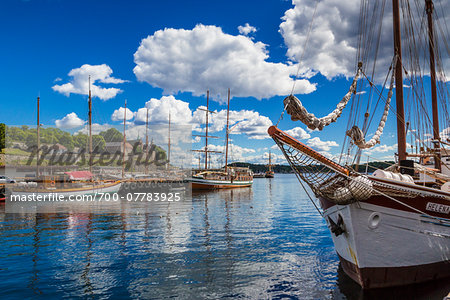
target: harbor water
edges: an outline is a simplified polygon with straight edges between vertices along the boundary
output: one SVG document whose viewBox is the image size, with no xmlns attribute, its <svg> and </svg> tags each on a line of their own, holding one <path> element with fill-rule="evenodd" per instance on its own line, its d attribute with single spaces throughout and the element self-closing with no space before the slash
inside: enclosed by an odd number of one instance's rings
<svg viewBox="0 0 450 300">
<path fill-rule="evenodd" d="M 383 299 L 408 297 L 412 299 L 442 299 L 450 290 L 449 282 L 434 282 L 411 287 L 369 291 L 363 291 L 342 272 L 326 224 L 292 174 L 276 174 L 274 179 L 255 179 L 253 187 L 196 194 L 189 200 L 161 203 L 146 203 L 122 201 L 111 211 L 45 213 L 33 214 L 5 213 L 4 203 L 0 208 L 0 299 L 7 299 L 9 295 L 25 299 L 37 298 L 48 299 L 70 298 L 97 299 L 121 298 L 157 299 L 171 297 L 184 299 L 223 298 L 273 299 L 280 298 L 305 299 Z"/>
</svg>

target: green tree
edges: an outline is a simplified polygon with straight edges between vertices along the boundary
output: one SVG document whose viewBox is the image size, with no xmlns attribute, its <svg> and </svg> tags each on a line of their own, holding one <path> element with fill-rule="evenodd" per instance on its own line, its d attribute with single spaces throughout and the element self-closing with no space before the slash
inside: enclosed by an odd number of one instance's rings
<svg viewBox="0 0 450 300">
<path fill-rule="evenodd" d="M 87 135 L 82 133 L 79 133 L 73 136 L 74 146 L 77 147 L 86 149 L 88 146 L 88 137 Z"/>
<path fill-rule="evenodd" d="M 37 144 L 37 136 L 38 135 L 34 134 L 28 132 L 28 134 L 26 136 L 25 141 L 24 141 L 28 148 L 29 147 L 36 146 Z"/>
<path fill-rule="evenodd" d="M 0 123 L 0 152 L 6 147 L 5 136 L 5 129 L 6 127 L 4 123 Z"/>
<path fill-rule="evenodd" d="M 73 138 L 71 134 L 67 132 L 63 132 L 59 139 L 59 143 L 64 146 L 69 150 L 73 150 L 74 146 L 74 143 Z"/>
<path fill-rule="evenodd" d="M 26 134 L 25 133 L 21 128 L 15 127 L 7 127 L 6 130 L 6 136 L 7 136 L 9 141 L 25 142 L 26 138 Z"/>
<path fill-rule="evenodd" d="M 105 148 L 106 143 L 104 137 L 100 135 L 93 135 L 92 138 L 92 145 L 93 149 L 97 148 L 98 150 L 103 151 Z"/>
<path fill-rule="evenodd" d="M 123 139 L 123 135 L 121 132 L 114 128 L 111 128 L 105 131 L 99 133 L 104 139 L 107 142 L 121 142 Z"/>
</svg>

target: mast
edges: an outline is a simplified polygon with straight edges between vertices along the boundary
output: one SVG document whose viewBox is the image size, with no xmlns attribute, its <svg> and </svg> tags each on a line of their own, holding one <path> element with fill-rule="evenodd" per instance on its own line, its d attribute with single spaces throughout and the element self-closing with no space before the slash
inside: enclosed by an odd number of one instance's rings
<svg viewBox="0 0 450 300">
<path fill-rule="evenodd" d="M 38 177 L 40 172 L 39 168 L 40 152 L 40 98 L 38 95 L 37 100 L 37 165 L 36 176 Z"/>
<path fill-rule="evenodd" d="M 206 116 L 206 120 L 205 137 L 205 169 L 208 169 L 208 124 L 209 106 L 209 90 L 207 90 L 207 101 Z"/>
<path fill-rule="evenodd" d="M 404 112 L 403 89 L 402 66 L 401 34 L 400 23 L 399 4 L 399 0 L 392 0 L 393 10 L 393 21 L 394 43 L 394 54 L 397 56 L 395 70 L 396 109 L 397 113 L 397 130 L 398 150 L 398 154 L 399 164 L 401 164 L 401 161 L 406 160 L 406 142 L 405 121 Z"/>
<path fill-rule="evenodd" d="M 124 178 L 125 172 L 125 161 L 126 143 L 126 112 L 127 106 L 126 108 L 127 102 L 125 98 L 124 111 L 124 119 L 123 123 L 124 127 L 123 132 L 123 143 L 122 160 L 122 179 Z"/>
<path fill-rule="evenodd" d="M 89 170 L 92 174 L 92 104 L 91 91 L 90 78 L 90 74 L 89 76 L 89 102 L 88 100 L 89 106 L 88 118 L 89 120 Z"/>
<path fill-rule="evenodd" d="M 269 166 L 269 171 L 270 173 L 272 169 L 271 168 L 271 151 L 269 151 L 269 163 L 268 168 Z"/>
<path fill-rule="evenodd" d="M 147 175 L 148 171 L 148 154 L 149 150 L 148 147 L 149 149 L 148 140 L 148 116 L 149 110 L 147 107 L 146 124 L 146 143 L 145 141 L 146 145 L 146 157 L 145 172 Z"/>
<path fill-rule="evenodd" d="M 435 162 L 435 169 L 441 170 L 440 147 L 439 142 L 440 138 L 439 129 L 438 104 L 437 101 L 436 82 L 435 59 L 434 49 L 435 45 L 434 42 L 433 19 L 433 4 L 432 0 L 425 0 L 426 4 L 426 9 L 428 21 L 428 29 L 430 60 L 430 72 L 431 84 L 432 106 L 433 132 L 434 145 L 435 155 L 434 164 Z"/>
<path fill-rule="evenodd" d="M 229 135 L 229 119 L 230 101 L 230 89 L 228 89 L 228 98 L 227 115 L 226 132 L 226 145 L 225 162 L 225 172 L 227 172 L 228 159 Z"/>
<path fill-rule="evenodd" d="M 205 145 L 204 149 L 198 150 L 193 150 L 191 151 L 204 153 L 205 157 L 205 162 L 204 166 L 205 170 L 208 169 L 208 154 L 211 153 L 223 153 L 219 151 L 209 150 L 208 149 L 208 138 L 219 138 L 216 136 L 211 136 L 208 134 L 209 130 L 209 125 L 208 127 L 209 121 L 209 113 L 216 113 L 213 111 L 209 111 L 209 90 L 207 90 L 207 105 L 206 109 L 202 108 L 198 108 L 198 110 L 205 111 L 206 115 L 206 120 L 205 135 L 192 135 L 194 136 L 205 137 Z M 200 161 L 199 164 L 200 166 Z"/>
<path fill-rule="evenodd" d="M 169 115 L 168 132 L 168 165 L 167 165 L 170 170 L 170 164 L 171 148 L 171 139 L 170 135 L 171 127 L 171 114 L 169 109 Z"/>
</svg>

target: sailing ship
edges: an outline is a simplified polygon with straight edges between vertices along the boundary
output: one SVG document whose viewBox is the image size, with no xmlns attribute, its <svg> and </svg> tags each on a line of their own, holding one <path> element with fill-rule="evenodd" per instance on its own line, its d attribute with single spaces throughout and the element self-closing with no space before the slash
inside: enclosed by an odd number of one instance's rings
<svg viewBox="0 0 450 300">
<path fill-rule="evenodd" d="M 231 130 L 229 126 L 230 90 L 228 88 L 227 122 L 226 127 L 225 158 L 225 166 L 221 169 L 209 169 L 208 164 L 208 157 L 209 153 L 221 153 L 221 152 L 208 149 L 208 138 L 217 138 L 217 137 L 208 135 L 208 124 L 209 114 L 214 112 L 209 110 L 209 89 L 207 93 L 206 119 L 205 136 L 205 147 L 201 150 L 193 150 L 195 151 L 204 153 L 205 162 L 204 169 L 193 170 L 192 176 L 189 180 L 193 191 L 198 190 L 209 190 L 248 187 L 252 186 L 253 182 L 253 173 L 249 168 L 239 167 L 232 167 L 228 166 L 229 134 Z"/>
<path fill-rule="evenodd" d="M 253 178 L 265 178 L 266 174 L 265 172 L 258 172 L 260 173 L 255 173 L 253 174 Z"/>
<path fill-rule="evenodd" d="M 89 110 L 88 116 L 89 120 L 89 137 L 88 141 L 89 147 L 89 171 L 79 171 L 65 172 L 62 174 L 41 174 L 40 169 L 40 126 L 40 97 L 37 97 L 37 149 L 36 156 L 37 160 L 36 169 L 36 178 L 29 182 L 19 182 L 11 187 L 11 195 L 16 197 L 41 196 L 50 199 L 56 195 L 66 198 L 70 196 L 85 195 L 96 195 L 99 193 L 114 193 L 118 192 L 121 186 L 121 181 L 113 179 L 103 179 L 93 175 L 92 170 L 93 153 L 92 144 L 92 101 L 90 85 L 90 76 L 89 79 L 89 96 L 88 100 Z"/>
<path fill-rule="evenodd" d="M 306 184 L 310 188 L 305 190 L 318 211 L 326 220 L 342 267 L 346 274 L 366 289 L 410 284 L 443 278 L 450 276 L 450 156 L 448 136 L 441 136 L 439 116 L 443 116 L 442 123 L 449 127 L 448 90 L 443 72 L 438 44 L 443 41 L 436 38 L 434 27 L 435 16 L 433 2 L 428 0 L 412 3 L 427 20 L 428 29 L 421 28 L 418 32 L 409 18 L 413 13 L 407 1 L 402 8 L 406 37 L 408 57 L 402 57 L 402 45 L 399 0 L 392 0 L 392 9 L 394 33 L 394 51 L 390 66 L 383 66 L 391 78 L 387 96 L 378 88 L 373 75 L 366 75 L 368 60 L 363 60 L 357 64 L 355 77 L 348 92 L 329 115 L 319 118 L 308 112 L 297 97 L 290 95 L 284 99 L 285 110 L 294 121 L 300 120 L 311 129 L 321 130 L 337 120 L 348 103 L 353 99 L 352 108 L 349 118 L 349 127 L 346 133 L 347 153 L 344 148 L 339 161 L 333 160 L 292 137 L 275 126 L 269 127 L 268 132 L 279 147 L 297 176 L 301 185 Z M 395 164 L 384 170 L 377 170 L 371 175 L 357 171 L 362 150 L 371 148 L 379 143 L 391 107 L 390 103 L 395 83 L 395 89 L 398 150 Z M 370 140 L 366 141 L 365 136 L 368 131 L 371 118 L 371 113 L 355 109 L 364 96 L 360 92 L 365 86 L 385 104 L 377 130 Z M 428 59 L 431 82 L 431 105 L 426 101 L 424 89 L 420 86 L 423 82 L 420 60 Z M 367 14 L 374 14 L 376 9 L 362 8 L 361 28 L 372 28 L 374 36 L 381 33 L 381 25 L 375 26 L 369 22 L 381 21 L 382 15 L 378 18 L 370 18 Z M 418 108 L 405 117 L 403 90 L 403 69 L 411 84 L 408 108 Z M 414 139 L 412 144 L 416 144 L 416 153 L 407 153 L 407 133 Z M 370 47 L 365 41 L 374 37 L 367 34 L 362 40 L 359 48 Z M 365 118 L 362 130 L 356 124 L 358 114 Z M 310 193 L 310 189 L 319 201 L 318 206 Z M 430 105 L 432 109 L 432 119 L 427 112 Z M 423 49 L 430 52 L 425 58 Z M 415 47 L 421 47 L 422 51 L 416 52 Z M 442 97 L 441 102 L 436 101 L 438 96 Z M 438 77 L 436 69 L 441 72 Z M 443 112 L 439 113 L 439 105 Z M 356 155 L 348 155 L 354 151 Z"/>
<path fill-rule="evenodd" d="M 148 121 L 149 117 L 149 111 L 148 107 L 146 113 L 145 143 L 144 148 L 145 158 L 144 165 L 145 163 L 144 173 L 131 174 L 131 177 L 126 177 L 125 170 L 125 150 L 123 153 L 122 176 L 122 181 L 123 183 L 120 191 L 122 194 L 142 192 L 161 192 L 184 191 L 186 187 L 185 188 L 184 176 L 177 174 L 174 175 L 170 173 L 171 125 L 171 115 L 169 110 L 168 137 L 168 154 L 166 166 L 167 175 L 159 171 L 159 176 L 151 175 L 149 173 L 149 167 L 151 160 L 155 157 L 155 153 L 149 150 L 154 147 L 153 138 L 150 145 L 148 131 L 149 125 Z M 123 131 L 123 148 L 126 149 L 126 101 L 125 102 L 125 110 L 123 124 L 124 128 Z"/>
<path fill-rule="evenodd" d="M 273 170 L 272 171 L 271 157 L 271 153 L 269 150 L 269 156 L 268 171 L 266 171 L 265 176 L 265 178 L 274 178 L 274 174 L 275 174 Z"/>
</svg>

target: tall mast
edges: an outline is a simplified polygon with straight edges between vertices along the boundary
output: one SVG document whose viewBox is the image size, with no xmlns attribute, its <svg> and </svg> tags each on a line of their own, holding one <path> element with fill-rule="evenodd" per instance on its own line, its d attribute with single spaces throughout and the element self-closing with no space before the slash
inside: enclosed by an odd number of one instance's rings
<svg viewBox="0 0 450 300">
<path fill-rule="evenodd" d="M 171 147 L 171 139 L 170 135 L 171 127 L 171 114 L 169 109 L 169 115 L 168 132 L 168 168 L 170 168 L 170 163 Z"/>
<path fill-rule="evenodd" d="M 122 179 L 124 178 L 125 174 L 125 161 L 126 143 L 126 116 L 127 102 L 125 98 L 124 111 L 124 119 L 123 123 L 124 127 L 123 132 L 123 143 L 122 160 Z"/>
<path fill-rule="evenodd" d="M 145 172 L 147 175 L 148 171 L 148 154 L 149 150 L 148 137 L 148 116 L 149 110 L 147 107 L 146 113 L 147 111 L 146 118 L 146 149 L 146 157 Z"/>
<path fill-rule="evenodd" d="M 209 90 L 207 90 L 207 100 L 206 117 L 206 121 L 205 138 L 205 169 L 208 169 L 208 124 L 209 106 Z"/>
<path fill-rule="evenodd" d="M 393 10 L 393 21 L 394 43 L 394 54 L 397 56 L 395 70 L 396 109 L 397 113 L 397 131 L 398 149 L 398 153 L 399 163 L 404 160 L 406 160 L 406 142 L 405 121 L 404 112 L 403 89 L 402 66 L 401 32 L 400 23 L 399 4 L 399 0 L 392 0 Z"/>
<path fill-rule="evenodd" d="M 194 136 L 205 137 L 205 145 L 204 149 L 198 150 L 193 150 L 191 151 L 204 153 L 205 157 L 205 161 L 204 166 L 205 169 L 208 169 L 208 154 L 211 153 L 223 153 L 219 151 L 209 150 L 208 149 L 208 138 L 219 138 L 216 136 L 211 136 L 208 134 L 209 130 L 209 113 L 214 114 L 212 113 L 216 113 L 213 111 L 209 111 L 209 90 L 207 90 L 207 105 L 206 109 L 202 108 L 198 108 L 198 110 L 205 111 L 206 115 L 206 120 L 205 135 L 192 135 Z M 200 163 L 199 161 L 199 165 L 200 167 Z"/>
<path fill-rule="evenodd" d="M 228 158 L 229 137 L 229 119 L 230 101 L 230 89 L 228 89 L 228 98 L 227 115 L 226 132 L 226 146 L 225 163 L 225 172 L 227 172 Z"/>
<path fill-rule="evenodd" d="M 40 151 L 40 98 L 38 95 L 37 100 L 37 165 L 36 176 L 39 176 L 40 171 L 39 169 Z"/>
<path fill-rule="evenodd" d="M 271 170 L 271 151 L 269 151 L 269 167 L 268 165 L 269 169 L 269 173 Z"/>
<path fill-rule="evenodd" d="M 440 149 L 439 141 L 440 139 L 439 128 L 438 105 L 437 101 L 436 82 L 435 59 L 434 49 L 435 47 L 434 41 L 433 20 L 433 4 L 432 0 L 425 0 L 426 4 L 426 9 L 428 20 L 428 33 L 429 41 L 430 63 L 431 92 L 432 98 L 432 108 L 433 130 L 434 145 L 435 155 L 435 169 L 441 170 Z"/>
<path fill-rule="evenodd" d="M 90 78 L 90 74 L 89 76 L 89 111 L 88 115 L 89 121 L 89 170 L 92 174 L 92 104 L 91 91 Z"/>
</svg>

